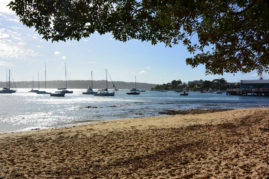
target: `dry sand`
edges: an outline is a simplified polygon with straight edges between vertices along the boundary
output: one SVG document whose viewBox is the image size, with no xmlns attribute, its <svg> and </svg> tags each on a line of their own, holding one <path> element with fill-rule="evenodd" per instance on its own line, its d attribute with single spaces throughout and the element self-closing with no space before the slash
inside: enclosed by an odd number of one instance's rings
<svg viewBox="0 0 269 179">
<path fill-rule="evenodd" d="M 130 119 L 106 122 L 68 128 L 46 130 L 4 134 L 0 135 L 0 178 L 264 178 L 269 177 L 269 108 L 257 108 L 255 109 L 243 109 L 212 113 L 191 115 L 181 115 Z"/>
</svg>

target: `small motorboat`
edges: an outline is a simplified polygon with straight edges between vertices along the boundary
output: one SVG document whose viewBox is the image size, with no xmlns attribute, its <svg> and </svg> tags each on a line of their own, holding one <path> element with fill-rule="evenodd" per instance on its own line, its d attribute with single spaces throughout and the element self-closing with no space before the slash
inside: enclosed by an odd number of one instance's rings
<svg viewBox="0 0 269 179">
<path fill-rule="evenodd" d="M 59 88 L 57 89 L 63 93 L 68 93 L 72 94 L 74 92 L 71 90 L 67 90 L 67 88 Z"/>
<path fill-rule="evenodd" d="M 180 93 L 180 96 L 188 96 L 188 94 L 185 90 L 183 93 Z"/>
<path fill-rule="evenodd" d="M 93 73 L 91 70 L 91 85 L 89 85 L 87 91 L 82 93 L 82 94 L 87 95 L 93 95 L 97 93 L 98 92 L 93 91 Z"/>
<path fill-rule="evenodd" d="M 93 95 L 97 93 L 98 92 L 93 91 L 93 89 L 89 87 L 86 92 L 84 92 L 81 94 L 88 95 Z"/>
<path fill-rule="evenodd" d="M 36 93 L 40 90 L 31 89 L 29 92 Z"/>
<path fill-rule="evenodd" d="M 102 89 L 96 92 L 97 93 L 93 95 L 96 96 L 115 96 L 115 92 L 114 91 L 112 92 L 109 91 L 108 88 L 107 73 L 107 69 L 106 71 L 106 88 L 104 89 Z"/>
<path fill-rule="evenodd" d="M 50 96 L 57 97 L 64 97 L 65 95 L 66 94 L 61 91 L 57 91 L 54 93 L 50 93 Z"/>
<path fill-rule="evenodd" d="M 93 95 L 95 96 L 114 96 L 115 94 L 115 92 L 109 92 L 107 88 L 105 89 L 100 90 Z"/>
<path fill-rule="evenodd" d="M 138 89 L 134 88 L 133 88 L 130 90 L 131 91 L 125 94 L 132 95 L 139 95 L 140 93 L 140 91 Z"/>
<path fill-rule="evenodd" d="M 16 93 L 16 90 L 12 90 L 11 88 L 10 75 L 10 69 L 9 71 L 9 76 L 8 87 L 5 87 L 1 90 L 0 91 L 1 94 L 9 94 Z"/>
<path fill-rule="evenodd" d="M 9 88 L 2 88 L 4 89 L 0 90 L 0 93 L 3 94 L 9 94 L 16 93 L 16 90 L 13 90 Z"/>
<path fill-rule="evenodd" d="M 52 94 L 50 93 L 45 91 L 41 91 L 37 90 L 36 94 Z"/>
</svg>

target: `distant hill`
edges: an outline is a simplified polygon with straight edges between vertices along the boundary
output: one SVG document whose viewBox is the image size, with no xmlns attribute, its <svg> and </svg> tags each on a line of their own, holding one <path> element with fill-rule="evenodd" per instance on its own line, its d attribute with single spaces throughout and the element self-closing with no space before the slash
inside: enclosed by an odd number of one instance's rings
<svg viewBox="0 0 269 179">
<path fill-rule="evenodd" d="M 86 89 L 90 83 L 90 81 L 86 80 L 72 80 L 68 81 L 68 88 L 81 89 Z M 114 83 L 117 89 L 129 89 L 134 87 L 134 82 L 129 82 L 115 81 Z M 19 88 L 32 88 L 32 82 L 30 81 L 21 81 L 19 82 L 12 82 L 12 87 Z M 65 87 L 65 81 L 47 81 L 46 84 L 47 88 L 58 88 Z M 154 87 L 156 86 L 156 84 L 140 83 L 136 83 L 136 86 L 138 89 L 142 89 L 149 90 Z M 102 80 L 98 81 L 93 81 L 94 88 L 100 89 L 101 88 L 105 88 L 106 83 L 105 80 Z M 6 82 L 0 82 L 0 87 L 4 87 L 6 86 Z M 44 81 L 40 81 L 40 88 L 44 88 Z M 109 88 L 113 88 L 113 86 L 112 82 L 108 82 Z M 36 80 L 34 83 L 34 87 L 36 88 L 38 87 L 38 83 Z"/>
</svg>

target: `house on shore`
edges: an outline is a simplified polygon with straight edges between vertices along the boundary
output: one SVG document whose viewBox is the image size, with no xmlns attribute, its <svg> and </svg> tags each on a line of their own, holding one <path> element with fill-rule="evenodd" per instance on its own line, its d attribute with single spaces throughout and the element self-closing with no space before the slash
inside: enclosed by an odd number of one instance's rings
<svg viewBox="0 0 269 179">
<path fill-rule="evenodd" d="M 226 92 L 227 95 L 233 95 L 250 96 L 269 96 L 269 80 L 265 80 L 261 79 L 262 80 L 241 80 L 240 87 L 239 89 L 228 89 Z"/>
<path fill-rule="evenodd" d="M 259 89 L 263 88 L 262 89 L 266 88 L 269 89 L 269 80 L 241 80 L 240 87 L 240 89 Z"/>
</svg>

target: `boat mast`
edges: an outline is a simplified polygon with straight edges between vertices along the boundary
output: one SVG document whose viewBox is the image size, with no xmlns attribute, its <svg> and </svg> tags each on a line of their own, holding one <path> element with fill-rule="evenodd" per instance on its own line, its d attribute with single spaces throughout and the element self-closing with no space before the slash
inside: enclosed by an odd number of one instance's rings
<svg viewBox="0 0 269 179">
<path fill-rule="evenodd" d="M 67 75 L 66 66 L 66 62 L 65 64 L 65 87 L 67 90 Z"/>
<path fill-rule="evenodd" d="M 107 68 L 106 70 L 106 88 L 108 91 L 108 87 L 107 74 Z"/>
<path fill-rule="evenodd" d="M 32 91 L 34 88 L 34 77 L 32 77 Z"/>
<path fill-rule="evenodd" d="M 39 71 L 38 73 L 38 89 L 40 89 L 40 85 L 39 76 Z"/>
<path fill-rule="evenodd" d="M 8 89 L 10 89 L 10 68 L 9 70 L 9 80 L 8 85 Z"/>
<path fill-rule="evenodd" d="M 8 71 L 6 69 L 6 74 L 5 79 L 6 77 L 5 81 L 6 79 L 6 85 L 5 83 L 6 86 L 4 87 L 8 87 Z"/>
<path fill-rule="evenodd" d="M 136 88 L 136 75 L 135 77 L 135 90 Z"/>
<path fill-rule="evenodd" d="M 91 71 L 91 86 L 93 90 L 93 71 Z"/>
<path fill-rule="evenodd" d="M 45 90 L 46 88 L 46 62 L 45 64 Z"/>
</svg>

